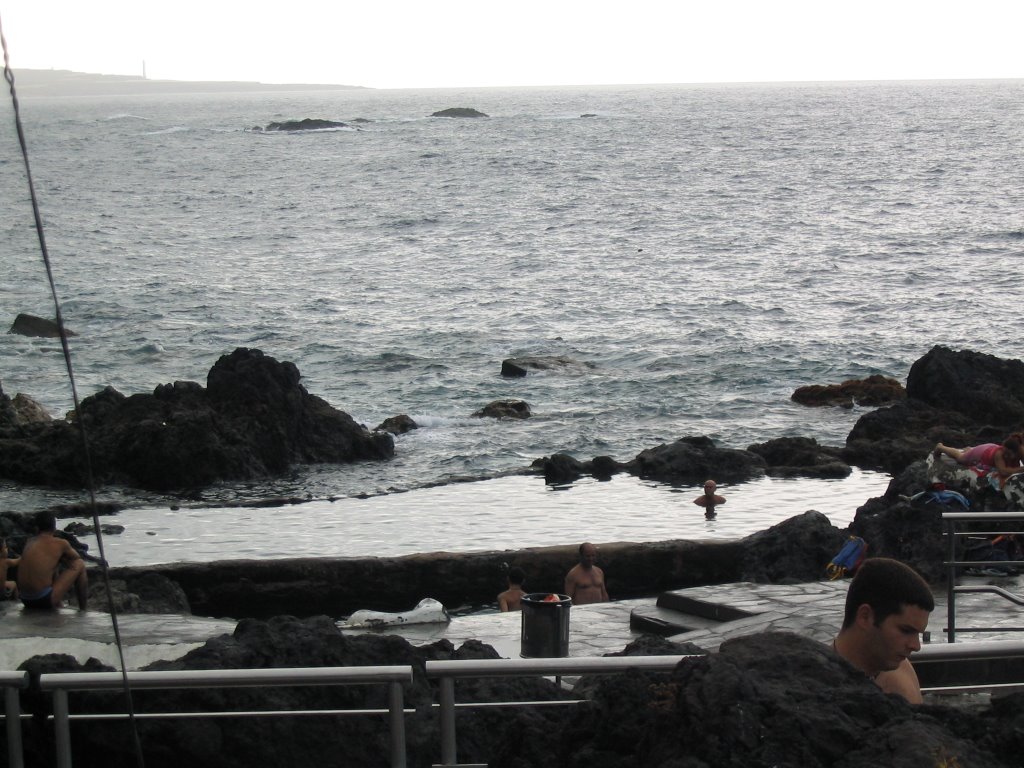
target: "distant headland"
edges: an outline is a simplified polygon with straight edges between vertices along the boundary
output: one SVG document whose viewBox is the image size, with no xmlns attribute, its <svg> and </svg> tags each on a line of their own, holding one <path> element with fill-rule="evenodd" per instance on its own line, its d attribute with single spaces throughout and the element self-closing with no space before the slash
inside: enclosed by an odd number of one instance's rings
<svg viewBox="0 0 1024 768">
<path fill-rule="evenodd" d="M 93 74 L 53 69 L 14 69 L 15 86 L 19 95 L 25 97 L 42 96 L 55 97 L 187 93 L 268 92 L 287 91 L 348 90 L 362 89 L 362 86 L 322 84 L 269 84 L 245 81 L 185 81 L 149 79 L 139 76 Z"/>
</svg>

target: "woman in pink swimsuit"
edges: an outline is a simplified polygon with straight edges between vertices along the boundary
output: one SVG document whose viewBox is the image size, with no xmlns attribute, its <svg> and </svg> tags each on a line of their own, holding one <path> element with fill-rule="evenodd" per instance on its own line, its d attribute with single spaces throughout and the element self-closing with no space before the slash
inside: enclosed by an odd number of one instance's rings
<svg viewBox="0 0 1024 768">
<path fill-rule="evenodd" d="M 954 448 L 938 443 L 933 452 L 936 459 L 945 454 L 962 465 L 969 467 L 981 476 L 995 475 L 998 482 L 997 487 L 1001 486 L 1004 481 L 1012 475 L 1024 472 L 1022 464 L 1024 457 L 1024 436 L 1016 432 L 1000 444 L 988 443 L 962 449 Z"/>
</svg>

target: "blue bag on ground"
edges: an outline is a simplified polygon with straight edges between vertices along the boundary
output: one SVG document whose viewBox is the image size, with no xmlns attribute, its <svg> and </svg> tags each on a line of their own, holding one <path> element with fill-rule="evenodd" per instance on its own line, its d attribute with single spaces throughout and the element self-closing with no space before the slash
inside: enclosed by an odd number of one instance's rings
<svg viewBox="0 0 1024 768">
<path fill-rule="evenodd" d="M 837 554 L 826 567 L 826 574 L 829 580 L 836 580 L 846 575 L 855 573 L 866 555 L 868 546 L 862 537 L 851 536 Z"/>
</svg>

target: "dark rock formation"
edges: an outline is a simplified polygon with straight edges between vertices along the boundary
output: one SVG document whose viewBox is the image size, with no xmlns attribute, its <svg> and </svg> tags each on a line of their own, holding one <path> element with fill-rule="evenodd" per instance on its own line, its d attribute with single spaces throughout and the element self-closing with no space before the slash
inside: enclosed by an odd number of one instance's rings
<svg viewBox="0 0 1024 768">
<path fill-rule="evenodd" d="M 811 406 L 832 406 L 851 407 L 855 405 L 864 406 L 877 406 L 889 404 L 906 398 L 905 389 L 897 380 L 876 374 L 860 380 L 849 380 L 837 385 L 812 385 L 798 388 L 791 397 L 792 401 Z"/>
<path fill-rule="evenodd" d="M 765 474 L 765 462 L 762 457 L 749 451 L 718 448 L 710 438 L 699 436 L 691 436 L 644 451 L 626 465 L 629 472 L 641 478 L 673 483 L 699 484 L 710 478 L 727 482 L 741 482 Z"/>
<path fill-rule="evenodd" d="M 510 399 L 495 400 L 481 409 L 473 413 L 471 417 L 482 418 L 509 419 L 525 419 L 531 417 L 531 411 L 529 406 L 525 401 Z"/>
<path fill-rule="evenodd" d="M 160 574 L 148 572 L 134 574 L 127 580 L 119 579 L 110 581 L 110 592 L 113 596 L 115 607 L 118 613 L 149 614 L 174 614 L 189 615 L 191 612 L 186 595 L 180 586 Z M 89 609 L 105 612 L 110 612 L 110 602 L 106 584 L 102 579 L 92 578 L 89 590 Z"/>
<path fill-rule="evenodd" d="M 914 399 L 909 399 L 896 405 L 879 409 L 864 415 L 858 420 L 849 434 L 841 455 L 850 464 L 897 474 L 910 464 L 924 457 L 940 441 L 966 445 L 971 442 L 961 442 L 976 429 L 970 418 L 951 410 L 940 410 Z"/>
<path fill-rule="evenodd" d="M 563 356 L 525 356 L 516 358 L 509 358 L 502 361 L 501 375 L 505 377 L 526 377 L 530 371 L 553 371 L 561 373 L 577 374 L 591 372 L 597 367 L 592 363 Z"/>
<path fill-rule="evenodd" d="M 849 533 L 862 537 L 869 544 L 868 556 L 883 556 L 901 560 L 916 568 L 929 583 L 936 584 L 944 582 L 946 575 L 941 565 L 946 551 L 942 539 L 943 530 L 941 517 L 942 511 L 951 511 L 939 505 L 929 504 L 923 500 L 911 501 L 903 499 L 891 500 L 885 498 L 869 499 L 858 511 L 849 528 Z"/>
<path fill-rule="evenodd" d="M 53 420 L 49 413 L 36 401 L 20 392 L 12 398 L 5 394 L 0 385 L 0 439 L 7 435 L 34 424 L 47 424 Z"/>
<path fill-rule="evenodd" d="M 615 474 L 626 469 L 626 465 L 620 463 L 608 456 L 600 456 L 586 462 L 582 462 L 567 454 L 558 453 L 549 457 L 545 457 L 534 461 L 532 467 L 542 469 L 546 484 L 557 485 L 570 483 L 584 476 L 591 476 L 601 480 L 608 480 Z"/>
<path fill-rule="evenodd" d="M 397 436 L 419 428 L 419 426 L 412 418 L 404 414 L 386 418 L 380 425 L 375 428 L 375 431 L 383 431 Z"/>
<path fill-rule="evenodd" d="M 983 716 L 968 717 L 971 726 L 965 727 L 961 711 L 937 707 L 915 709 L 896 696 L 888 696 L 825 646 L 794 634 L 770 632 L 725 642 L 718 653 L 683 661 L 671 674 L 632 671 L 600 680 L 593 690 L 591 707 L 565 713 L 557 727 L 518 735 L 501 741 L 488 764 L 494 768 L 554 765 L 569 767 L 640 768 L 651 765 L 678 768 L 768 768 L 772 766 L 799 766 L 803 768 L 908 768 L 942 765 L 964 768 L 1003 768 L 1020 763 L 1017 739 L 997 736 L 1020 716 L 1006 712 L 1000 723 Z"/>
<path fill-rule="evenodd" d="M 174 662 L 157 662 L 146 669 L 158 670 L 410 665 L 417 671 L 412 683 L 404 686 L 404 704 L 416 712 L 405 716 L 408 765 L 427 766 L 439 762 L 440 742 L 437 717 L 429 705 L 437 698 L 423 672 L 426 660 L 497 658 L 493 649 L 471 640 L 456 651 L 447 640 L 417 648 L 397 636 L 346 636 L 326 616 L 303 620 L 283 615 L 267 621 L 242 621 L 231 636 L 222 635 Z M 350 716 L 141 720 L 137 722 L 145 763 L 149 768 L 214 767 L 240 768 L 259 764 L 389 766 L 389 733 L 386 717 Z M 317 709 L 387 709 L 388 693 L 383 685 L 224 689 L 213 687 L 192 690 L 135 692 L 136 699 L 148 712 Z M 537 722 L 537 714 L 524 709 L 459 712 L 459 757 L 476 763 L 485 759 L 495 741 Z M 135 764 L 130 731 L 123 722 L 98 722 L 71 730 L 75 767 L 94 768 Z M 571 698 L 558 686 L 542 677 L 462 681 L 457 694 L 461 701 L 547 701 Z M 112 705 L 124 707 L 121 693 L 76 693 L 75 712 L 96 712 Z M 31 756 L 52 754 L 52 736 L 44 726 L 26 733 L 26 750 Z M 81 668 L 70 658 L 37 657 L 28 663 L 37 671 L 71 671 Z M 30 711 L 45 711 L 46 702 L 38 699 Z M 48 765 L 46 759 L 28 765 Z"/>
<path fill-rule="evenodd" d="M 29 314 L 19 313 L 15 319 L 8 333 L 32 337 L 53 338 L 59 338 L 60 334 L 56 321 L 42 318 Z M 69 338 L 77 335 L 65 327 L 65 333 Z"/>
<path fill-rule="evenodd" d="M 936 705 L 912 707 L 897 696 L 887 695 L 824 645 L 790 633 L 763 633 L 726 641 L 717 653 L 686 658 L 671 672 L 638 671 L 583 678 L 571 694 L 544 678 L 462 680 L 456 686 L 457 702 L 556 701 L 587 695 L 587 706 L 465 709 L 457 713 L 459 763 L 485 763 L 496 768 L 563 766 L 570 768 L 768 768 L 775 765 L 808 768 L 934 768 L 1007 768 L 1020 764 L 1021 693 L 972 710 Z M 153 670 L 409 665 L 414 669 L 413 683 L 403 686 L 407 756 L 410 767 L 439 763 L 438 695 L 422 672 L 427 659 L 495 659 L 495 650 L 472 640 L 456 650 L 446 640 L 416 648 L 396 636 L 344 636 L 325 616 L 304 620 L 282 615 L 267 622 L 249 621 L 176 661 L 151 664 Z M 347 717 L 138 720 L 145 763 L 151 768 L 275 765 L 336 765 L 371 766 L 388 766 L 388 732 L 385 717 Z M 249 710 L 387 708 L 387 693 L 382 685 L 135 692 L 146 711 L 178 712 Z M 130 732 L 122 722 L 96 721 L 70 729 L 75 766 L 87 768 L 134 764 Z M 26 765 L 49 765 L 53 736 L 43 717 L 53 706 L 35 684 L 22 694 L 22 710 L 38 715 L 25 731 Z M 94 659 L 80 666 L 72 657 L 36 657 L 23 664 L 37 681 L 39 673 L 104 670 Z M 90 713 L 124 705 L 121 692 L 75 694 L 75 712 Z M 622 653 L 686 653 L 686 648 L 655 639 L 642 648 L 631 646 Z"/>
<path fill-rule="evenodd" d="M 488 117 L 488 115 L 472 108 L 459 107 L 457 108 L 449 108 L 432 113 L 431 117 L 460 118 L 473 118 Z"/>
<path fill-rule="evenodd" d="M 766 464 L 766 473 L 771 476 L 785 477 L 842 478 L 850 475 L 853 469 L 840 458 L 841 450 L 820 446 L 813 438 L 799 437 L 785 437 L 749 446 L 747 450 L 762 457 Z"/>
<path fill-rule="evenodd" d="M 373 433 L 318 397 L 309 394 L 300 383 L 300 373 L 293 363 L 276 361 L 258 350 L 239 349 L 219 359 L 209 372 L 206 389 L 194 381 L 160 385 L 152 393 L 126 397 L 110 387 L 80 403 L 81 418 L 89 431 L 95 479 L 100 483 L 119 483 L 161 492 L 205 486 L 218 481 L 247 479 L 283 473 L 297 463 L 333 463 L 392 457 L 393 441 L 387 433 Z M 55 421 L 0 433 L 0 474 L 16 482 L 60 486 L 84 485 L 84 469 L 78 430 L 70 421 Z"/>
<path fill-rule="evenodd" d="M 824 514 L 812 510 L 747 537 L 744 541 L 745 554 L 740 565 L 741 571 L 740 581 L 747 581 L 765 583 L 817 581 L 823 578 L 826 566 L 847 538 L 839 529 L 835 528 Z"/>
<path fill-rule="evenodd" d="M 907 382 L 907 396 L 937 408 L 954 410 L 969 417 L 979 424 L 1001 427 L 1008 431 L 1024 423 L 1024 362 L 1017 360 L 1004 360 L 987 354 L 965 350 L 957 352 L 937 345 L 912 365 Z"/>
<path fill-rule="evenodd" d="M 331 129 L 348 127 L 346 123 L 321 119 L 306 118 L 298 121 L 292 121 L 272 122 L 267 125 L 264 130 L 270 132 L 280 131 L 281 132 L 288 132 Z"/>
<path fill-rule="evenodd" d="M 1001 442 L 1008 434 L 1024 428 L 1024 363 L 1018 360 L 1004 360 L 968 350 L 956 352 L 938 345 L 912 365 L 907 382 L 907 400 L 867 414 L 860 418 L 848 436 L 843 458 L 849 463 L 867 468 L 875 468 L 897 474 L 912 463 L 924 457 L 938 441 L 959 447 L 985 442 Z"/>
</svg>

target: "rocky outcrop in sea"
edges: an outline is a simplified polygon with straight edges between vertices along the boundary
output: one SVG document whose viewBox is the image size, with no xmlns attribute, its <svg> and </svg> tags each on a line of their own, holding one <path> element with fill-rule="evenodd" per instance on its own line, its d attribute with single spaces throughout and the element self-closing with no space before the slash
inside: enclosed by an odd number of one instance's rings
<svg viewBox="0 0 1024 768">
<path fill-rule="evenodd" d="M 97 484 L 118 483 L 155 491 L 172 491 L 206 486 L 219 481 L 240 480 L 282 474 L 295 464 L 332 463 L 387 459 L 395 452 L 391 434 L 371 431 L 301 386 L 299 370 L 291 362 L 280 362 L 258 350 L 240 348 L 218 360 L 208 373 L 206 388 L 195 382 L 179 381 L 158 386 L 151 394 L 124 395 L 110 387 L 81 401 L 80 413 L 88 434 L 93 476 Z M 0 391 L 0 476 L 14 482 L 60 487 L 86 487 L 87 476 L 81 433 L 72 419 L 26 422 Z"/>
</svg>

